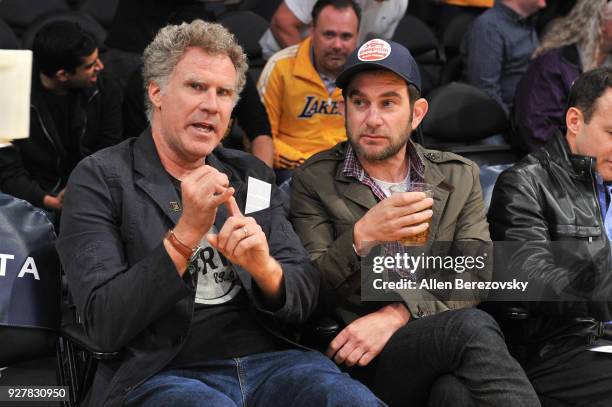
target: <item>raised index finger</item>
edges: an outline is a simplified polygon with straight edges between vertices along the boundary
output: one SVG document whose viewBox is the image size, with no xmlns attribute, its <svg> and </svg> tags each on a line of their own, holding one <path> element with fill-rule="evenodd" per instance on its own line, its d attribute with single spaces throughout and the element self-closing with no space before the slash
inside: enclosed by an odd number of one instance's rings
<svg viewBox="0 0 612 407">
<path fill-rule="evenodd" d="M 240 211 L 240 210 L 234 197 L 232 195 L 225 203 L 228 213 L 229 216 L 242 217 L 244 217 Z"/>
</svg>

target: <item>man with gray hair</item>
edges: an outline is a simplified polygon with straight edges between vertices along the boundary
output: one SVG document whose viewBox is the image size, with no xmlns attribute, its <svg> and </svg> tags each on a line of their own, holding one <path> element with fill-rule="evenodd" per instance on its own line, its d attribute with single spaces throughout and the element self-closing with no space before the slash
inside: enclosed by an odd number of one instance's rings
<svg viewBox="0 0 612 407">
<path fill-rule="evenodd" d="M 322 354 L 298 348 L 288 337 L 287 324 L 303 323 L 316 305 L 319 277 L 288 221 L 271 170 L 251 155 L 218 147 L 245 79 L 246 57 L 230 33 L 219 25 L 200 21 L 163 28 L 144 52 L 144 77 L 147 89 L 150 132 L 84 159 L 70 178 L 58 248 L 71 290 L 88 336 L 102 349 L 120 351 L 118 359 L 100 364 L 89 395 L 90 406 L 234 406 L 246 404 L 257 406 L 362 406 L 383 405 L 367 388 L 343 374 Z"/>
</svg>

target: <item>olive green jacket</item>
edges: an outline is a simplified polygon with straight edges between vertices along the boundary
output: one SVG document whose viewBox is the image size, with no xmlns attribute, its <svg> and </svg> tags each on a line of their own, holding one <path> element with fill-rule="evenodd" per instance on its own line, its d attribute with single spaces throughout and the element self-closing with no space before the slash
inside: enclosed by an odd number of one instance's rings
<svg viewBox="0 0 612 407">
<path fill-rule="evenodd" d="M 343 175 L 343 168 L 347 143 L 345 142 L 312 157 L 294 171 L 291 198 L 291 218 L 295 229 L 322 276 L 323 288 L 333 291 L 335 303 L 360 302 L 360 260 L 353 248 L 353 226 L 364 214 L 378 202 L 371 189 L 354 178 Z M 479 178 L 479 167 L 472 161 L 452 153 L 424 149 L 417 144 L 413 144 L 418 150 L 425 166 L 425 182 L 435 185 L 432 223 L 430 227 L 430 241 L 473 241 L 490 242 L 488 226 Z M 413 317 L 418 318 L 451 309 L 474 305 L 477 301 L 441 301 L 425 290 L 403 290 L 399 293 L 405 302 Z M 363 312 L 354 311 L 357 316 Z"/>
</svg>

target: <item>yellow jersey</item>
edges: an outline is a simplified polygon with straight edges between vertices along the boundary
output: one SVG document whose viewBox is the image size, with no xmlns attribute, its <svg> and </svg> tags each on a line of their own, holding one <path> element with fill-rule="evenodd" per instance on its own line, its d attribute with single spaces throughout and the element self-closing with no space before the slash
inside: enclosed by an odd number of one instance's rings
<svg viewBox="0 0 612 407">
<path fill-rule="evenodd" d="M 493 6 L 494 0 L 443 0 L 442 3 L 445 3 L 449 5 L 463 6 L 470 7 L 489 7 L 489 8 Z"/>
<path fill-rule="evenodd" d="M 275 151 L 274 158 L 274 167 L 288 169 L 295 168 L 315 153 L 331 148 L 340 142 L 346 140 L 344 121 L 341 111 L 343 99 L 340 88 L 335 88 L 331 96 L 311 60 L 311 40 L 309 36 L 300 43 L 277 52 L 270 58 L 260 76 L 257 87 L 262 101 L 266 108 L 270 123 Z"/>
</svg>

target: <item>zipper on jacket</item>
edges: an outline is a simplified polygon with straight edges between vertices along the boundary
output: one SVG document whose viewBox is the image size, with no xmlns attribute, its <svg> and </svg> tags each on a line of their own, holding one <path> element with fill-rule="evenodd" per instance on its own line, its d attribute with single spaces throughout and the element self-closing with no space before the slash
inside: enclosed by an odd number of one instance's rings
<svg viewBox="0 0 612 407">
<path fill-rule="evenodd" d="M 48 132 L 41 117 L 37 107 L 33 104 L 31 104 L 31 107 L 36 113 L 37 118 L 46 137 L 55 150 L 56 152 L 56 168 L 59 174 L 61 174 L 61 168 L 60 155 L 57 146 Z M 53 192 L 59 192 L 57 190 L 61 184 L 61 175 L 52 189 Z"/>
<path fill-rule="evenodd" d="M 79 152 L 81 149 L 81 144 L 86 132 L 87 128 L 88 120 L 87 111 L 84 111 L 84 116 L 83 125 L 80 137 L 79 138 Z M 95 97 L 101 92 L 97 88 L 87 100 L 87 105 L 89 105 L 94 98 Z"/>
<path fill-rule="evenodd" d="M 606 232 L 604 220 L 603 221 L 601 208 L 599 200 L 599 195 L 596 182 L 595 177 L 592 170 L 590 170 L 591 183 L 595 199 L 597 214 L 598 221 L 602 231 L 601 235 L 602 235 L 607 242 L 608 247 L 609 245 L 609 240 Z M 593 243 L 593 237 L 589 235 L 589 243 Z"/>
</svg>

